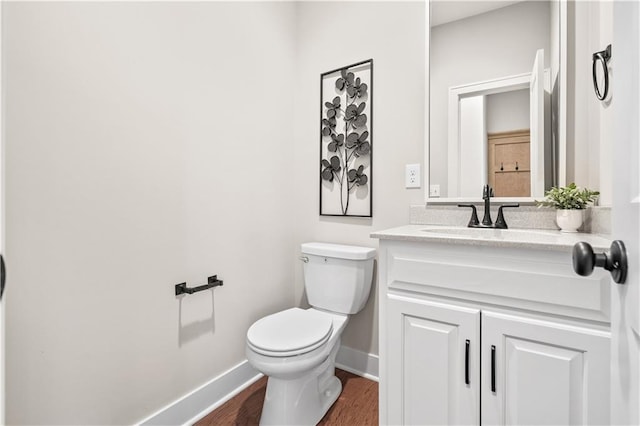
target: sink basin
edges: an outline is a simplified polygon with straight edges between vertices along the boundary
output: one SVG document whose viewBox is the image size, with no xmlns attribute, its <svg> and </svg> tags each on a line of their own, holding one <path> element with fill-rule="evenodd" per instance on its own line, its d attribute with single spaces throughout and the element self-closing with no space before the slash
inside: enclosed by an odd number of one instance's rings
<svg viewBox="0 0 640 426">
<path fill-rule="evenodd" d="M 550 234 L 548 232 L 537 230 L 511 229 L 481 228 L 457 227 L 433 227 L 424 229 L 423 232 L 452 235 L 469 236 L 467 237 L 480 236 L 484 237 L 490 235 L 503 236 L 511 234 L 516 234 L 520 235 L 525 234 Z"/>
<path fill-rule="evenodd" d="M 557 231 L 516 229 L 473 228 L 461 227 L 434 227 L 422 229 L 422 231 L 436 237 L 460 239 L 477 239 L 492 240 L 515 241 L 526 241 L 534 243 L 556 243 L 561 240 L 565 241 L 573 237 L 569 234 L 562 234 Z M 580 240 L 581 233 L 575 235 L 576 242 Z"/>
</svg>

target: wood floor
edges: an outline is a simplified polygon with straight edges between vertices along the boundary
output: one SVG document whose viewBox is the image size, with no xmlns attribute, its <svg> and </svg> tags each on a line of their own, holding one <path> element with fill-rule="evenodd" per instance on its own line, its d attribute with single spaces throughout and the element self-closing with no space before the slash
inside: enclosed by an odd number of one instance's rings
<svg viewBox="0 0 640 426">
<path fill-rule="evenodd" d="M 336 376 L 341 380 L 343 387 L 340 397 L 323 418 L 319 424 L 327 426 L 333 425 L 358 426 L 378 425 L 378 383 L 361 377 L 342 370 L 336 369 Z M 263 377 L 253 384 L 196 423 L 196 426 L 258 425 L 266 390 L 267 377 Z"/>
</svg>

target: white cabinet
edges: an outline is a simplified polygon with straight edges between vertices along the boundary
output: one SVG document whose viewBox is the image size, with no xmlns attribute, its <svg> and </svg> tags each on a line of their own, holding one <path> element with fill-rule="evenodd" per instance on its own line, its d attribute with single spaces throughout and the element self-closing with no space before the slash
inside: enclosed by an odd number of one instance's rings
<svg viewBox="0 0 640 426">
<path fill-rule="evenodd" d="M 440 425 L 451 424 L 477 424 L 479 420 L 479 389 L 480 381 L 479 366 L 480 310 L 421 300 L 414 300 L 390 294 L 388 301 L 388 365 L 402 366 L 388 376 L 389 413 L 388 424 Z"/>
<path fill-rule="evenodd" d="M 603 273 L 596 273 L 587 279 L 574 276 L 568 255 L 558 252 L 418 243 L 381 240 L 379 269 L 380 313 L 380 423 L 393 425 L 454 424 L 607 424 L 609 417 L 609 357 L 610 333 L 608 321 L 607 276 Z"/>
<path fill-rule="evenodd" d="M 557 322 L 537 320 L 510 315 L 483 311 L 482 316 L 482 424 L 535 425 L 545 424 L 552 425 L 607 424 L 609 420 L 609 333 L 586 327 L 568 326 Z"/>
</svg>

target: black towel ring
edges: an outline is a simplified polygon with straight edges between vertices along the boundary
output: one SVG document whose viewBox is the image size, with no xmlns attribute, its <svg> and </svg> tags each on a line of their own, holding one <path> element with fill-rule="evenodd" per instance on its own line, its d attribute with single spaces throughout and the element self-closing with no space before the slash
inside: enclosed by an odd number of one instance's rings
<svg viewBox="0 0 640 426">
<path fill-rule="evenodd" d="M 594 89 L 597 97 L 599 100 L 603 100 L 607 97 L 609 88 L 608 62 L 611 57 L 611 45 L 608 45 L 605 50 L 594 53 L 592 57 L 592 72 Z M 602 91 L 598 84 L 597 73 L 598 66 L 601 66 L 604 78 L 604 87 Z"/>
</svg>

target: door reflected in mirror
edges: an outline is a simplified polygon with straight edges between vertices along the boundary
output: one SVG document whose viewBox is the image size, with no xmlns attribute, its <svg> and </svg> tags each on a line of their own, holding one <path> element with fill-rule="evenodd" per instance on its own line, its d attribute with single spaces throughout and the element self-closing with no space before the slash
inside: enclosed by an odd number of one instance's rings
<svg viewBox="0 0 640 426">
<path fill-rule="evenodd" d="M 484 183 L 493 186 L 496 197 L 541 197 L 557 180 L 558 131 L 557 126 L 560 61 L 560 18 L 558 1 L 531 1 L 516 2 L 474 1 L 461 2 L 431 1 L 430 6 L 429 163 L 429 185 L 438 185 L 442 198 L 479 198 Z"/>
</svg>

